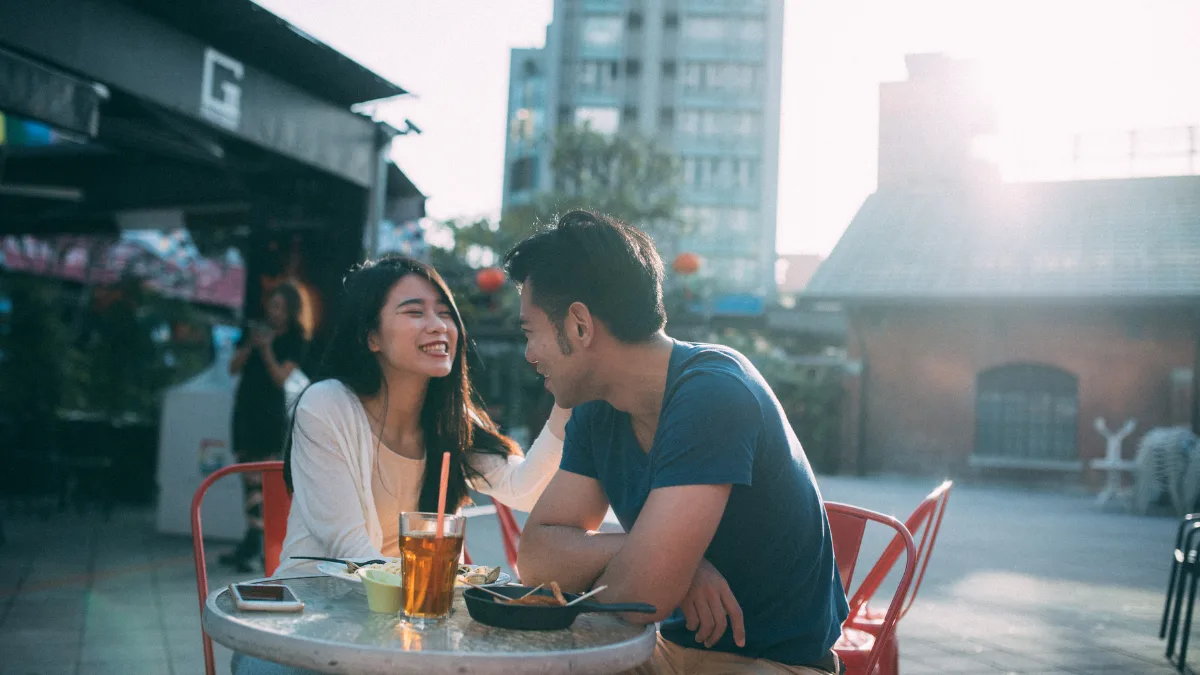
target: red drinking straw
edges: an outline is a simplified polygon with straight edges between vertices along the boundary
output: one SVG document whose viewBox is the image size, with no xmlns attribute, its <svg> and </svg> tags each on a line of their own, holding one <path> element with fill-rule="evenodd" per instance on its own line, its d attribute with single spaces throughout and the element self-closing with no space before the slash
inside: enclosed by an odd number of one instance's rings
<svg viewBox="0 0 1200 675">
<path fill-rule="evenodd" d="M 445 508 L 450 464 L 450 452 L 446 451 L 443 455 L 441 466 L 440 482 L 439 489 L 435 538 L 439 540 L 443 538 L 444 515 Z"/>
</svg>

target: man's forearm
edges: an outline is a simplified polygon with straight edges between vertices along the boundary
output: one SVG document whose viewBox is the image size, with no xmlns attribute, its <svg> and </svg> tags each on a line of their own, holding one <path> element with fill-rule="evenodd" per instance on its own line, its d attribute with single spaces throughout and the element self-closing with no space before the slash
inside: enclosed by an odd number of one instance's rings
<svg viewBox="0 0 1200 675">
<path fill-rule="evenodd" d="M 589 532 L 577 527 L 557 525 L 534 525 L 526 528 L 521 538 L 518 563 L 522 584 L 531 585 L 556 581 L 564 591 L 583 592 L 589 589 L 620 549 L 626 535 L 622 533 L 609 533 Z"/>
</svg>

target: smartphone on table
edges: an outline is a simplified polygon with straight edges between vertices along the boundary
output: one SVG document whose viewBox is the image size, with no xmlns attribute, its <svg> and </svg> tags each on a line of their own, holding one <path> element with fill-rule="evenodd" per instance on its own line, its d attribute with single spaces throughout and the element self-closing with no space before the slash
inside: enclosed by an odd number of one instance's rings
<svg viewBox="0 0 1200 675">
<path fill-rule="evenodd" d="M 303 610 L 304 605 L 287 586 L 280 584 L 247 584 L 233 583 L 229 587 L 235 603 L 239 610 L 253 611 L 299 612 Z"/>
</svg>

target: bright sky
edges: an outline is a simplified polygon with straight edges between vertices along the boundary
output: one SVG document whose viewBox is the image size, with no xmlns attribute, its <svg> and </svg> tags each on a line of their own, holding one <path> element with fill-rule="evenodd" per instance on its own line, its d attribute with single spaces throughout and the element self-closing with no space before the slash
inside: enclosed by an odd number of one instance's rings
<svg viewBox="0 0 1200 675">
<path fill-rule="evenodd" d="M 1200 39 L 1200 1 L 1181 0 L 788 0 L 786 9 L 778 239 L 780 253 L 828 253 L 875 184 L 878 82 L 905 79 L 905 53 L 938 52 L 979 59 L 992 77 L 1002 135 L 1027 138 L 1041 131 L 1148 128 L 1200 123 Z M 291 22 L 417 95 L 384 108 L 380 116 L 396 123 L 410 117 L 425 133 L 396 140 L 395 160 L 428 196 L 430 216 L 438 218 L 495 214 L 501 201 L 509 47 L 541 46 L 553 5 L 547 0 L 255 0 Z"/>
</svg>

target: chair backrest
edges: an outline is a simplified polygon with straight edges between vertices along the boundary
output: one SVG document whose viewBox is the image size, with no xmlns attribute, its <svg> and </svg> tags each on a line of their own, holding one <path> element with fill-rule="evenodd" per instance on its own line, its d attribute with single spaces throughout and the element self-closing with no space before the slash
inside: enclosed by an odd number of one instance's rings
<svg viewBox="0 0 1200 675">
<path fill-rule="evenodd" d="M 202 616 L 208 592 L 207 573 L 204 551 L 201 517 L 201 509 L 205 495 L 212 485 L 221 478 L 236 473 L 260 472 L 263 476 L 263 494 L 264 544 L 266 563 L 266 572 L 268 576 L 278 567 L 290 506 L 290 499 L 283 481 L 283 461 L 265 461 L 226 466 L 210 474 L 196 490 L 191 505 L 191 521 L 194 559 L 196 572 L 200 611 Z M 215 671 L 211 640 L 202 630 L 206 675 L 214 675 Z"/>
<path fill-rule="evenodd" d="M 838 509 L 832 509 L 828 507 L 837 504 L 827 502 L 826 507 L 835 554 L 835 559 L 843 586 L 843 590 L 849 597 L 850 588 L 857 562 L 860 547 L 865 531 L 867 520 L 850 513 L 844 513 Z"/>
<path fill-rule="evenodd" d="M 277 470 L 263 471 L 264 549 L 264 563 L 266 576 L 272 576 L 279 566 L 291 503 L 291 495 L 287 490 L 283 477 L 282 462 L 280 462 L 281 468 Z"/>
<path fill-rule="evenodd" d="M 953 485 L 953 481 L 946 480 L 926 496 L 905 522 L 906 529 L 914 536 L 920 533 L 917 557 L 917 576 L 910 593 L 904 598 L 900 616 L 904 616 L 912 606 L 926 571 Z M 898 535 L 891 542 L 850 599 L 850 616 L 855 616 L 866 605 L 898 561 L 904 545 Z"/>
<path fill-rule="evenodd" d="M 518 552 L 517 548 L 521 532 L 520 528 L 511 510 L 506 506 L 492 499 L 500 525 L 503 544 L 508 564 L 514 572 L 514 576 L 519 579 L 519 574 L 517 568 Z"/>
<path fill-rule="evenodd" d="M 901 605 L 911 586 L 916 566 L 916 546 L 908 529 L 895 518 L 859 507 L 833 502 L 825 502 L 826 509 L 830 525 L 835 557 L 840 572 L 843 576 L 843 586 L 848 588 L 860 550 L 867 523 L 876 522 L 892 528 L 901 541 L 907 555 L 903 572 L 875 639 L 864 673 L 872 674 L 884 650 L 893 637 L 901 610 Z"/>
</svg>

